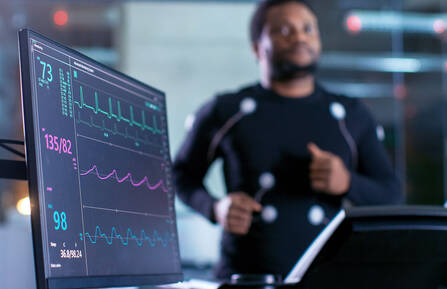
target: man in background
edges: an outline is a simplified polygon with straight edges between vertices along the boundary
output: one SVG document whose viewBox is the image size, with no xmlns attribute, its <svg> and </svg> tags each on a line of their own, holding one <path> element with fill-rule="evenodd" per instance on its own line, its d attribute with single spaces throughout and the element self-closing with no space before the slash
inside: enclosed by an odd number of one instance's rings
<svg viewBox="0 0 447 289">
<path fill-rule="evenodd" d="M 377 135 L 377 125 L 367 108 L 357 100 L 329 93 L 315 81 L 316 66 L 321 53 L 321 43 L 317 18 L 311 6 L 305 0 L 268 0 L 259 3 L 252 18 L 250 30 L 253 50 L 259 63 L 260 82 L 235 92 L 219 95 L 204 105 L 196 115 L 194 124 L 174 161 L 174 174 L 179 198 L 211 221 L 221 224 L 224 229 L 221 247 L 221 258 L 216 269 L 217 278 L 227 278 L 234 273 L 273 273 L 286 275 L 309 244 L 340 209 L 344 198 L 356 205 L 376 205 L 401 203 L 402 199 L 400 186 Z M 227 196 L 219 201 L 211 196 L 203 184 L 203 180 L 211 164 L 218 158 L 223 158 Z"/>
</svg>

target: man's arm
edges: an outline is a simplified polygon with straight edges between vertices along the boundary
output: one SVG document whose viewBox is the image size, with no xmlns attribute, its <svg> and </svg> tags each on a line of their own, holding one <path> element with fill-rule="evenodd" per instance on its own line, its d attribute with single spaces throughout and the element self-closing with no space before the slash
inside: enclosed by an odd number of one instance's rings
<svg viewBox="0 0 447 289">
<path fill-rule="evenodd" d="M 203 184 L 203 180 L 211 163 L 207 158 L 207 153 L 213 137 L 218 130 L 220 125 L 215 112 L 216 98 L 202 107 L 196 115 L 193 127 L 187 136 L 175 160 L 173 168 L 175 182 L 178 195 L 182 201 L 197 211 L 209 220 L 213 222 L 217 222 L 221 224 L 225 230 L 237 234 L 246 234 L 251 226 L 252 216 L 252 212 L 261 210 L 262 206 L 251 197 L 242 192 L 234 192 L 227 194 L 229 195 L 219 201 L 210 195 Z M 219 151 L 216 152 L 215 158 L 219 156 Z"/>
<path fill-rule="evenodd" d="M 203 184 L 203 180 L 208 170 L 210 164 L 207 159 L 207 153 L 215 127 L 217 122 L 215 112 L 215 107 L 216 99 L 214 99 L 203 106 L 196 114 L 193 125 L 181 147 L 173 163 L 173 171 L 174 181 L 176 186 L 177 194 L 182 201 L 211 221 L 215 222 L 213 208 L 214 204 L 217 200 L 209 194 Z"/>
<path fill-rule="evenodd" d="M 366 128 L 357 145 L 359 158 L 358 167 L 356 171 L 351 170 L 351 177 L 350 188 L 348 192 L 347 197 L 357 205 L 376 205 L 399 204 L 403 203 L 404 199 L 401 188 L 401 183 L 394 172 L 388 156 L 384 148 L 377 135 L 377 124 L 368 109 L 363 105 L 359 103 L 360 114 L 366 118 Z"/>
<path fill-rule="evenodd" d="M 315 144 L 309 143 L 308 147 L 312 160 L 310 167 L 310 177 L 312 188 L 317 191 L 333 195 L 345 195 L 356 205 L 375 205 L 398 204 L 403 202 L 403 198 L 399 181 L 394 173 L 385 151 L 377 136 L 377 126 L 370 113 L 364 106 L 359 103 L 357 109 L 357 121 L 363 121 L 364 128 L 357 145 L 359 162 L 358 168 L 348 169 L 341 158 L 329 152 L 322 150 Z"/>
</svg>

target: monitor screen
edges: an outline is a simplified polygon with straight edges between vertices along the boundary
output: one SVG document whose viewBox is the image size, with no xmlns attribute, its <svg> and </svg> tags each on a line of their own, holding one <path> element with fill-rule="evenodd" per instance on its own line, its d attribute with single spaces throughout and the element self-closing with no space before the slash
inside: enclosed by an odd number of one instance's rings
<svg viewBox="0 0 447 289">
<path fill-rule="evenodd" d="M 174 191 L 171 179 L 171 166 L 167 125 L 165 94 L 160 91 L 104 66 L 79 53 L 29 30 L 21 30 L 19 34 L 23 111 L 29 186 L 32 209 L 32 226 L 38 288 L 77 288 L 170 283 L 182 280 L 174 204 Z"/>
</svg>

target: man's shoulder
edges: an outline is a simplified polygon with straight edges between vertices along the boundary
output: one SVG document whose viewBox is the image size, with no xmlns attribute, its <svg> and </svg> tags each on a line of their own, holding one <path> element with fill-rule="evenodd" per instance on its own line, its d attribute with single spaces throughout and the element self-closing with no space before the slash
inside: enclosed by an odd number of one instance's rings
<svg viewBox="0 0 447 289">
<path fill-rule="evenodd" d="M 225 121 L 240 110 L 240 104 L 242 100 L 248 97 L 256 95 L 259 84 L 254 84 L 250 85 L 247 85 L 233 91 L 229 90 L 222 92 L 216 94 L 199 108 L 197 115 L 203 116 L 205 118 L 209 118 L 213 119 L 218 122 Z"/>
<path fill-rule="evenodd" d="M 248 97 L 256 93 L 256 91 L 259 87 L 259 84 L 255 83 L 254 84 L 246 85 L 233 90 L 228 90 L 221 92 L 216 95 L 216 98 L 220 101 L 224 102 L 228 102 L 237 101 L 243 98 Z"/>
<path fill-rule="evenodd" d="M 327 89 L 323 86 L 319 84 L 319 88 L 322 93 L 322 94 L 327 101 L 336 102 L 338 102 L 342 104 L 352 106 L 350 105 L 355 105 L 359 103 L 359 101 L 357 98 L 338 93 L 331 91 Z"/>
<path fill-rule="evenodd" d="M 331 92 L 325 91 L 323 94 L 326 99 L 329 103 L 337 102 L 341 104 L 345 110 L 346 118 L 347 123 L 353 125 L 357 127 L 362 127 L 363 129 L 367 129 L 372 126 L 376 126 L 377 122 L 372 111 L 370 107 L 363 102 L 360 98 L 348 96 Z"/>
<path fill-rule="evenodd" d="M 252 85 L 247 85 L 235 90 L 230 90 L 219 93 L 215 95 L 214 101 L 216 112 L 220 115 L 224 117 L 228 117 L 228 114 L 233 114 L 237 112 L 240 108 L 240 104 L 244 99 L 248 98 L 253 97 L 258 93 L 259 85 L 257 84 L 250 84 Z"/>
<path fill-rule="evenodd" d="M 369 110 L 362 100 L 356 97 L 349 96 L 342 94 L 331 92 L 322 87 L 320 88 L 325 99 L 330 103 L 335 102 L 342 104 L 345 108 L 347 110 L 361 114 L 366 113 L 370 114 Z"/>
</svg>

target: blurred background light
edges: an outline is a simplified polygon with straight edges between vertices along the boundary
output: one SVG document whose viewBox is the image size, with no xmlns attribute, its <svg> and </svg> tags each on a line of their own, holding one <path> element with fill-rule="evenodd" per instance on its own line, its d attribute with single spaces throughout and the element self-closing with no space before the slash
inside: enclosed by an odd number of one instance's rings
<svg viewBox="0 0 447 289">
<path fill-rule="evenodd" d="M 406 86 L 402 84 L 399 84 L 394 87 L 394 95 L 397 99 L 402 100 L 406 98 L 407 94 L 407 88 Z"/>
<path fill-rule="evenodd" d="M 320 67 L 327 69 L 347 70 L 384 72 L 388 73 L 392 72 L 407 73 L 430 72 L 442 72 L 444 69 L 444 64 L 445 60 L 440 56 L 435 56 L 419 54 L 407 54 L 408 57 L 394 57 L 389 53 L 378 55 L 373 55 L 355 52 L 348 53 L 338 52 L 331 52 L 322 56 Z"/>
<path fill-rule="evenodd" d="M 64 26 L 67 24 L 68 20 L 68 13 L 64 10 L 58 10 L 54 13 L 53 18 L 54 23 L 58 26 Z"/>
<path fill-rule="evenodd" d="M 433 24 L 433 28 L 436 33 L 441 34 L 445 32 L 446 30 L 446 23 L 445 21 L 441 19 L 436 19 Z"/>
<path fill-rule="evenodd" d="M 382 11 L 375 11 L 353 10 L 347 14 L 345 22 L 348 32 L 353 33 L 357 33 L 360 31 L 387 32 L 396 31 L 403 31 L 409 33 L 436 34 L 441 34 L 445 32 L 447 27 L 447 14 L 412 13 L 408 12 Z"/>
<path fill-rule="evenodd" d="M 20 199 L 17 203 L 16 207 L 18 212 L 23 215 L 29 215 L 31 214 L 31 210 L 30 201 L 29 197 L 25 197 L 25 198 Z"/>
<path fill-rule="evenodd" d="M 351 15 L 346 18 L 346 26 L 349 31 L 354 34 L 359 33 L 362 29 L 362 23 L 360 18 L 356 15 Z"/>
</svg>

